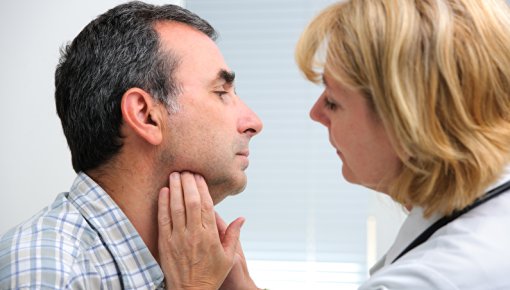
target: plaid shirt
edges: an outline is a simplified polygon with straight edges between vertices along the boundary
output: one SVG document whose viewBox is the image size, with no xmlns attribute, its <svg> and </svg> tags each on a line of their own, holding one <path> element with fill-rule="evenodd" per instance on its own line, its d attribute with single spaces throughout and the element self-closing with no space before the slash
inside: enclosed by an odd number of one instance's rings
<svg viewBox="0 0 510 290">
<path fill-rule="evenodd" d="M 85 174 L 81 172 L 75 180 L 70 192 L 60 194 L 52 204 L 26 222 L 10 230 L 0 238 L 0 289 L 17 289 L 21 288 L 42 289 L 155 289 L 164 288 L 164 276 L 160 267 L 127 217 L 104 190 Z"/>
</svg>

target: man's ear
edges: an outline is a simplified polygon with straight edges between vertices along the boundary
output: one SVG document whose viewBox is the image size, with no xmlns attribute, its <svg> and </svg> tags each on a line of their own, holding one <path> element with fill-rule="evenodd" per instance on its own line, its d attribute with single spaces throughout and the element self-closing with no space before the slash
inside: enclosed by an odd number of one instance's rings
<svg viewBox="0 0 510 290">
<path fill-rule="evenodd" d="M 121 106 L 122 117 L 126 125 L 130 127 L 134 133 L 152 145 L 159 145 L 162 141 L 162 115 L 157 102 L 152 97 L 152 96 L 145 91 L 139 88 L 131 88 L 126 91 L 122 97 Z"/>
</svg>

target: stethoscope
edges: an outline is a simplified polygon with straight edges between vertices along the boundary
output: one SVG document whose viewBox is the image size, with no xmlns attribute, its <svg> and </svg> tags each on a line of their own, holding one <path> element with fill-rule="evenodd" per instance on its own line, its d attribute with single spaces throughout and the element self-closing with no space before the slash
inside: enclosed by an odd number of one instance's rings
<svg viewBox="0 0 510 290">
<path fill-rule="evenodd" d="M 507 182 L 489 191 L 485 194 L 479 198 L 472 204 L 461 210 L 455 212 L 448 216 L 443 217 L 437 221 L 428 228 L 421 234 L 403 251 L 394 259 L 392 263 L 396 262 L 400 258 L 407 253 L 420 245 L 430 238 L 434 233 L 442 227 L 446 225 L 460 216 L 466 213 L 484 203 L 498 196 L 504 192 L 510 190 L 510 181 Z"/>
</svg>

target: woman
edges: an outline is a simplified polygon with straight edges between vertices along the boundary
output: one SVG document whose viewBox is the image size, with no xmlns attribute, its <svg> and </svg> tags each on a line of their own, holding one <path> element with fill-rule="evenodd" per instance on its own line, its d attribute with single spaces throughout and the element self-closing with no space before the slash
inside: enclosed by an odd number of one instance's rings
<svg viewBox="0 0 510 290">
<path fill-rule="evenodd" d="M 345 179 L 387 194 L 411 211 L 390 250 L 371 270 L 371 277 L 359 289 L 510 289 L 510 192 L 510 10 L 504 0 L 353 0 L 330 6 L 317 16 L 304 32 L 297 46 L 296 57 L 299 66 L 309 80 L 324 83 L 325 89 L 311 110 L 310 117 L 328 128 L 330 141 L 342 161 L 342 172 Z M 234 289 L 256 289 L 248 274 L 243 259 L 232 260 L 232 254 L 223 259 L 236 262 L 226 281 Z M 223 278 L 217 275 L 210 278 L 218 288 Z M 238 220 L 231 228 L 237 228 Z"/>
</svg>

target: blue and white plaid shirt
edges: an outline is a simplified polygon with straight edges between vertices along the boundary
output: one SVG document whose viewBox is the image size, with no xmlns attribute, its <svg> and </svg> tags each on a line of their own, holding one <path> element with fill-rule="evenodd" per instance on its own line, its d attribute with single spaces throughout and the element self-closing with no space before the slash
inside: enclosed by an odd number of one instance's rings
<svg viewBox="0 0 510 290">
<path fill-rule="evenodd" d="M 84 173 L 80 173 L 75 180 L 70 192 L 60 194 L 52 204 L 26 222 L 10 230 L 0 238 L 0 289 L 17 289 L 21 288 L 40 289 L 155 289 L 164 288 L 164 276 L 160 267 L 127 217 L 103 189 Z"/>
</svg>

